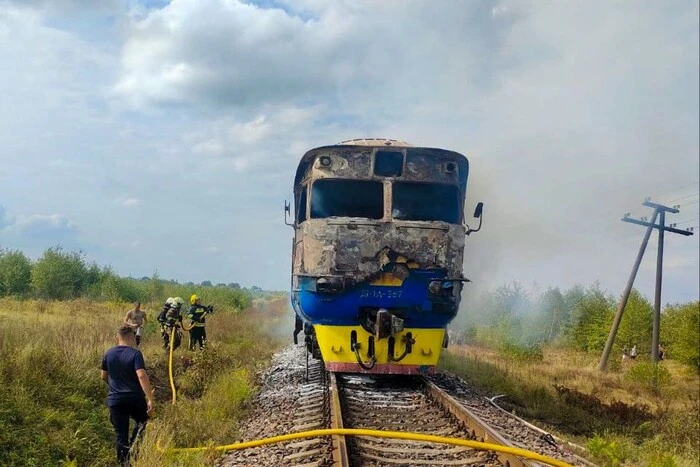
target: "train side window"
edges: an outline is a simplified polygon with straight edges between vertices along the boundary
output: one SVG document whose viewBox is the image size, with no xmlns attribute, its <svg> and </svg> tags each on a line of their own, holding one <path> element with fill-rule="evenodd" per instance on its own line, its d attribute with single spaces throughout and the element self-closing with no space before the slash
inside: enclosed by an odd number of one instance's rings
<svg viewBox="0 0 700 467">
<path fill-rule="evenodd" d="M 392 187 L 392 196 L 393 200 L 392 215 L 394 219 L 414 221 L 440 221 L 455 224 L 460 223 L 460 192 L 457 186 L 437 183 L 419 183 L 393 182 Z"/>
<path fill-rule="evenodd" d="M 374 170 L 374 174 L 378 176 L 393 177 L 397 177 L 402 175 L 403 161 L 403 153 L 396 151 L 377 150 L 375 154 Z"/>
<path fill-rule="evenodd" d="M 334 179 L 320 179 L 313 183 L 311 193 L 311 218 L 344 217 L 354 217 L 374 219 L 381 219 L 383 215 L 383 206 L 384 202 L 383 191 L 383 183 L 378 181 Z"/>
<path fill-rule="evenodd" d="M 306 219 L 307 195 L 307 188 L 305 185 L 301 190 L 299 198 L 299 204 L 296 211 L 297 215 L 297 224 L 303 223 Z"/>
</svg>

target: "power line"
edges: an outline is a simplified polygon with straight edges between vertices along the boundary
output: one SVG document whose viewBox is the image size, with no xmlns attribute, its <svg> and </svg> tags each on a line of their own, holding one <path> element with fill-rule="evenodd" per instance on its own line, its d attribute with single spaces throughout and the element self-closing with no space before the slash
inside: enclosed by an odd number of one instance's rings
<svg viewBox="0 0 700 467">
<path fill-rule="evenodd" d="M 693 193 L 670 200 L 668 202 L 669 205 L 681 204 L 687 201 L 684 200 L 692 200 L 692 199 L 700 196 L 700 193 L 696 192 L 697 193 Z"/>
<path fill-rule="evenodd" d="M 662 198 L 670 194 L 675 193 L 676 193 L 687 188 L 695 186 L 695 187 L 699 186 L 700 181 L 696 181 L 685 185 L 684 185 L 678 188 L 675 188 L 671 190 L 665 192 L 657 196 L 658 198 Z"/>
<path fill-rule="evenodd" d="M 688 193 L 684 195 L 678 197 L 675 199 L 680 199 L 693 198 L 698 196 L 699 194 L 699 192 L 691 192 L 693 193 Z"/>
<path fill-rule="evenodd" d="M 700 218 L 696 217 L 695 218 L 683 221 L 670 224 L 670 226 L 674 226 L 681 225 L 694 222 L 698 220 Z"/>
</svg>

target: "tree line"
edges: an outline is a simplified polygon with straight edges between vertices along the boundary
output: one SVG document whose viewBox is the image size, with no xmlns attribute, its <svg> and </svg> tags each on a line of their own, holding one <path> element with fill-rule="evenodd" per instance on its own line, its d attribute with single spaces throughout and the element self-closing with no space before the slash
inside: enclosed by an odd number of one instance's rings
<svg viewBox="0 0 700 467">
<path fill-rule="evenodd" d="M 247 289 L 235 283 L 213 285 L 210 281 L 205 281 L 197 285 L 191 282 L 183 284 L 172 280 L 162 280 L 156 272 L 150 277 L 135 278 L 118 276 L 110 267 L 101 267 L 94 262 L 88 262 L 82 252 L 65 251 L 61 246 L 55 246 L 45 250 L 39 259 L 33 261 L 19 250 L 0 249 L 0 297 L 33 298 L 47 300 L 67 300 L 81 298 L 98 301 L 131 302 L 138 300 L 157 304 L 169 296 L 177 296 L 186 297 L 195 292 L 201 295 L 208 301 L 241 309 L 248 307 L 254 297 L 266 295 L 258 286 Z"/>
<path fill-rule="evenodd" d="M 466 296 L 456 322 L 452 326 L 458 339 L 478 344 L 537 353 L 543 344 L 560 346 L 593 353 L 600 353 L 604 348 L 618 304 L 618 299 L 602 290 L 597 283 L 587 288 L 577 285 L 565 290 L 555 287 L 529 292 L 520 284 L 512 283 L 472 296 Z M 700 372 L 700 300 L 682 304 L 670 304 L 663 307 L 661 319 L 661 342 L 668 357 L 690 365 Z M 649 300 L 636 290 L 632 290 L 615 342 L 614 350 L 620 356 L 624 348 L 637 347 L 640 355 L 650 355 L 651 349 L 653 307 Z"/>
</svg>

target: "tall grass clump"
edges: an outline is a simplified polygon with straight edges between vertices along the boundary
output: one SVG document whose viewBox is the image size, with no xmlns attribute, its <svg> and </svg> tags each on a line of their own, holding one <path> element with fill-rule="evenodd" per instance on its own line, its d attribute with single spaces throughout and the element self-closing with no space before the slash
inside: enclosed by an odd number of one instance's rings
<svg viewBox="0 0 700 467">
<path fill-rule="evenodd" d="M 114 435 L 106 406 L 106 386 L 99 378 L 100 362 L 104 351 L 116 343 L 115 332 L 130 305 L 123 303 L 97 303 L 85 300 L 59 301 L 22 301 L 6 298 L 0 300 L 0 399 L 0 465 L 37 465 L 115 466 Z M 186 335 L 182 346 L 174 355 L 178 403 L 170 406 L 171 393 L 167 377 L 167 354 L 163 349 L 153 310 L 148 313 L 150 321 L 145 331 L 142 347 L 148 372 L 156 392 L 155 418 L 148 424 L 147 435 L 141 447 L 139 465 L 171 465 L 165 457 L 154 463 L 148 460 L 159 459 L 154 435 L 160 433 L 162 443 L 183 446 L 232 441 L 238 431 L 237 419 L 243 415 L 245 402 L 254 391 L 254 373 L 280 344 L 266 326 L 288 312 L 285 300 L 278 299 L 256 309 L 239 312 L 225 306 L 207 319 L 209 346 L 202 351 L 188 352 Z M 207 456 L 194 456 L 191 465 L 202 465 Z"/>
<path fill-rule="evenodd" d="M 85 463 L 90 460 L 91 465 L 110 465 L 111 453 L 111 429 L 104 406 L 105 389 L 99 378 L 99 365 L 102 353 L 115 328 L 106 317 L 116 311 L 108 306 L 88 306 L 83 311 L 81 304 L 56 304 L 45 307 L 36 302 L 18 302 L 10 300 L 0 300 L 0 317 L 4 325 L 0 328 L 0 398 L 3 402 L 0 412 L 0 465 L 54 465 L 63 460 L 78 459 Z"/>
</svg>

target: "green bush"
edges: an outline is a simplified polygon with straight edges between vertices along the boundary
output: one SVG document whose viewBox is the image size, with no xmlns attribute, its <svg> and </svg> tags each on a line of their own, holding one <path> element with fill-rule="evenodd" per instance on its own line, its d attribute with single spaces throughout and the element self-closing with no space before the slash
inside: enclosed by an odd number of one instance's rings
<svg viewBox="0 0 700 467">
<path fill-rule="evenodd" d="M 621 350 L 622 347 L 630 348 L 636 345 L 637 349 L 640 354 L 649 354 L 651 350 L 651 340 L 652 330 L 653 308 L 650 302 L 645 298 L 635 289 L 633 289 L 626 305 L 624 313 L 616 338 L 616 347 Z M 609 325 L 606 334 L 606 338 L 609 331 Z"/>
<path fill-rule="evenodd" d="M 47 249 L 33 267 L 31 273 L 31 284 L 37 297 L 44 299 L 62 300 L 79 297 L 84 290 L 88 277 L 88 270 L 81 252 L 66 252 L 59 246 Z"/>
<path fill-rule="evenodd" d="M 603 349 L 614 313 L 614 301 L 595 285 L 582 293 L 572 302 L 571 319 L 568 331 L 570 345 L 577 350 L 591 351 L 596 352 Z"/>
<path fill-rule="evenodd" d="M 662 315 L 661 337 L 667 351 L 668 358 L 677 360 L 692 367 L 698 372 L 700 372 L 700 301 L 693 302 L 681 305 L 672 305 L 667 307 Z"/>
<path fill-rule="evenodd" d="M 10 295 L 13 296 L 26 296 L 30 290 L 31 276 L 31 262 L 21 251 L 8 251 L 0 250 L 0 296 Z"/>
<path fill-rule="evenodd" d="M 538 344 L 524 345 L 507 342 L 502 344 L 499 349 L 502 355 L 507 358 L 522 361 L 542 361 L 544 357 L 541 345 Z"/>
<path fill-rule="evenodd" d="M 618 439 L 611 437 L 602 437 L 597 435 L 588 441 L 587 447 L 592 456 L 603 465 L 607 467 L 616 467 L 622 464 L 629 456 L 631 448 L 626 440 L 622 439 Z"/>
<path fill-rule="evenodd" d="M 651 362 L 635 362 L 624 377 L 629 381 L 638 384 L 651 391 L 657 392 L 666 387 L 671 383 L 671 373 L 662 364 L 658 364 Z"/>
<path fill-rule="evenodd" d="M 106 268 L 101 271 L 98 281 L 94 284 L 86 291 L 85 295 L 92 300 L 118 302 L 133 302 L 137 300 L 141 300 L 145 293 L 135 286 L 132 280 L 117 276 L 110 268 Z"/>
</svg>

